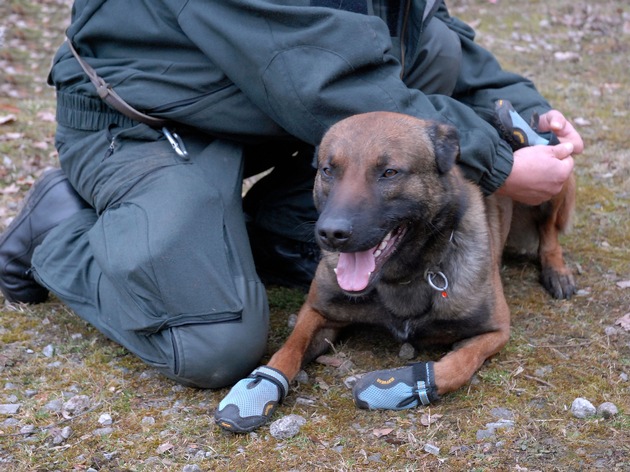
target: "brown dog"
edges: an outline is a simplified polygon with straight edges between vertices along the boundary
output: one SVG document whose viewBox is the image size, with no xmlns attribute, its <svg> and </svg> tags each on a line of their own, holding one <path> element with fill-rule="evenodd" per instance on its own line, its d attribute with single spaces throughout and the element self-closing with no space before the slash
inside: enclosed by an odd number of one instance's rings
<svg viewBox="0 0 630 472">
<path fill-rule="evenodd" d="M 354 116 L 333 125 L 320 144 L 314 198 L 320 214 L 315 234 L 324 254 L 292 335 L 267 364 L 236 385 L 221 403 L 215 416 L 219 426 L 232 431 L 246 432 L 266 422 L 288 390 L 288 385 L 303 365 L 327 349 L 340 329 L 352 323 L 379 325 L 415 346 L 454 345 L 453 350 L 436 362 L 420 362 L 404 368 L 373 372 L 363 376 L 354 388 L 355 403 L 363 408 L 400 409 L 427 403 L 464 385 L 489 357 L 500 351 L 509 339 L 510 319 L 499 272 L 502 251 L 510 228 L 513 204 L 508 198 L 483 197 L 478 187 L 464 178 L 455 163 L 460 152 L 455 128 L 394 113 L 378 112 Z M 563 262 L 557 234 L 568 219 L 574 188 L 572 182 L 563 194 L 536 212 L 540 238 L 540 253 L 545 283 L 555 295 L 572 294 L 573 281 Z"/>
</svg>

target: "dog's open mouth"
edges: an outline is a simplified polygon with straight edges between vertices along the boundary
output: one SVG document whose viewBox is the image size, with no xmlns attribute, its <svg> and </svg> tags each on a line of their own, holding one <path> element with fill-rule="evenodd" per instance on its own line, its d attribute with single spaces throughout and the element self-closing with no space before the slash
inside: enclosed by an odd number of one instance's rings
<svg viewBox="0 0 630 472">
<path fill-rule="evenodd" d="M 395 251 L 399 243 L 406 231 L 406 227 L 403 225 L 389 232 L 383 240 L 377 245 L 369 250 L 351 253 L 340 253 L 338 263 L 335 271 L 338 283 L 341 289 L 347 292 L 361 292 L 367 288 L 374 275 L 378 272 L 385 262 Z"/>
</svg>

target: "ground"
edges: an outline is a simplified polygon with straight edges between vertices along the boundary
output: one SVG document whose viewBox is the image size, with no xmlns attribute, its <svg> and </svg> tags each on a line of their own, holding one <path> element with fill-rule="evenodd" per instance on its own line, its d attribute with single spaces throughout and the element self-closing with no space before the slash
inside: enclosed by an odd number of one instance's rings
<svg viewBox="0 0 630 472">
<path fill-rule="evenodd" d="M 506 261 L 502 271 L 513 320 L 512 338 L 505 350 L 486 364 L 466 387 L 430 407 L 400 412 L 370 412 L 356 409 L 344 381 L 360 372 L 405 363 L 399 356 L 400 345 L 382 333 L 366 330 L 353 332 L 333 348 L 332 358 L 306 367 L 307 381 L 298 385 L 273 419 L 296 413 L 307 420 L 296 436 L 284 440 L 273 437 L 268 426 L 248 435 L 229 435 L 216 428 L 210 415 L 226 391 L 204 391 L 181 387 L 157 375 L 125 350 L 103 337 L 55 300 L 34 307 L 5 303 L 0 309 L 0 469 L 9 471 L 122 470 L 294 470 L 377 471 L 446 470 L 451 471 L 630 470 L 630 366 L 628 325 L 619 320 L 630 313 L 630 132 L 630 94 L 627 77 L 630 64 L 630 9 L 626 1 L 572 1 L 462 0 L 450 2 L 451 11 L 477 28 L 479 41 L 494 51 L 506 67 L 533 79 L 550 101 L 575 123 L 586 143 L 586 151 L 577 158 L 578 202 L 573 231 L 562 238 L 570 266 L 576 271 L 580 292 L 569 301 L 553 301 L 538 285 L 538 268 L 530 262 Z M 54 147 L 54 93 L 46 84 L 47 69 L 69 19 L 68 0 L 3 0 L 0 9 L 0 232 L 17 212 L 18 202 L 42 170 L 57 163 Z M 299 308 L 304 295 L 293 290 L 270 288 L 273 332 L 269 342 L 270 354 L 288 334 L 287 318 Z M 597 415 L 581 419 L 570 413 L 572 402 L 580 396 L 596 405 L 612 401 L 620 412 L 611 418 Z M 488 423 L 498 423 L 503 416 L 510 420 L 492 433 Z M 421 352 L 417 360 L 439 357 L 440 352 Z"/>
</svg>

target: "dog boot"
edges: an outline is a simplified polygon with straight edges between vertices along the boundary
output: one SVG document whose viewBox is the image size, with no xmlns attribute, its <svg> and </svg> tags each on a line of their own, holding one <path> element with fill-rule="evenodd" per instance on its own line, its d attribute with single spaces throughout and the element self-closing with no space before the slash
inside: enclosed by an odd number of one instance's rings
<svg viewBox="0 0 630 472">
<path fill-rule="evenodd" d="M 222 428 L 228 431 L 239 433 L 243 433 L 251 431 L 266 423 L 274 412 L 276 407 L 287 395 L 289 388 L 289 381 L 281 371 L 265 366 L 261 366 L 254 370 L 249 376 L 235 384 L 227 395 L 220 403 L 215 415 L 215 422 Z"/>
<path fill-rule="evenodd" d="M 352 389 L 355 403 L 358 407 L 366 409 L 378 409 L 401 410 L 415 407 L 420 404 L 427 405 L 439 399 L 433 373 L 433 362 L 419 362 L 404 367 L 370 372 L 361 377 Z"/>
</svg>

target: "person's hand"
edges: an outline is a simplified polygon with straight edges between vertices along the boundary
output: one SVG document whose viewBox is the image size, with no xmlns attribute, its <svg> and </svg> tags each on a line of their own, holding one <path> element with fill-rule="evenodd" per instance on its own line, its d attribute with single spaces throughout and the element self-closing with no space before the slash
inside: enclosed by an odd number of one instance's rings
<svg viewBox="0 0 630 472">
<path fill-rule="evenodd" d="M 538 124 L 538 131 L 543 132 L 553 131 L 561 143 L 554 146 L 533 146 L 520 149 L 514 153 L 514 163 L 511 173 L 497 193 L 508 196 L 514 200 L 531 205 L 538 205 L 549 200 L 560 192 L 564 184 L 571 174 L 574 166 L 572 155 L 582 153 L 584 146 L 582 138 L 569 121 L 558 110 L 552 110 L 540 116 Z"/>
<path fill-rule="evenodd" d="M 561 143 L 565 143 L 569 142 L 573 144 L 573 154 L 581 154 L 584 148 L 582 139 L 578 132 L 574 128 L 572 124 L 564 117 L 562 113 L 556 110 L 552 110 L 540 116 L 538 124 L 538 131 L 543 132 L 553 131 Z"/>
<path fill-rule="evenodd" d="M 511 172 L 501 188 L 496 193 L 507 196 L 516 201 L 530 205 L 538 205 L 549 200 L 561 191 L 564 184 L 569 177 L 574 167 L 574 161 L 571 156 L 574 151 L 574 145 L 570 140 L 554 146 L 541 145 L 526 147 L 514 152 L 514 162 Z"/>
</svg>

